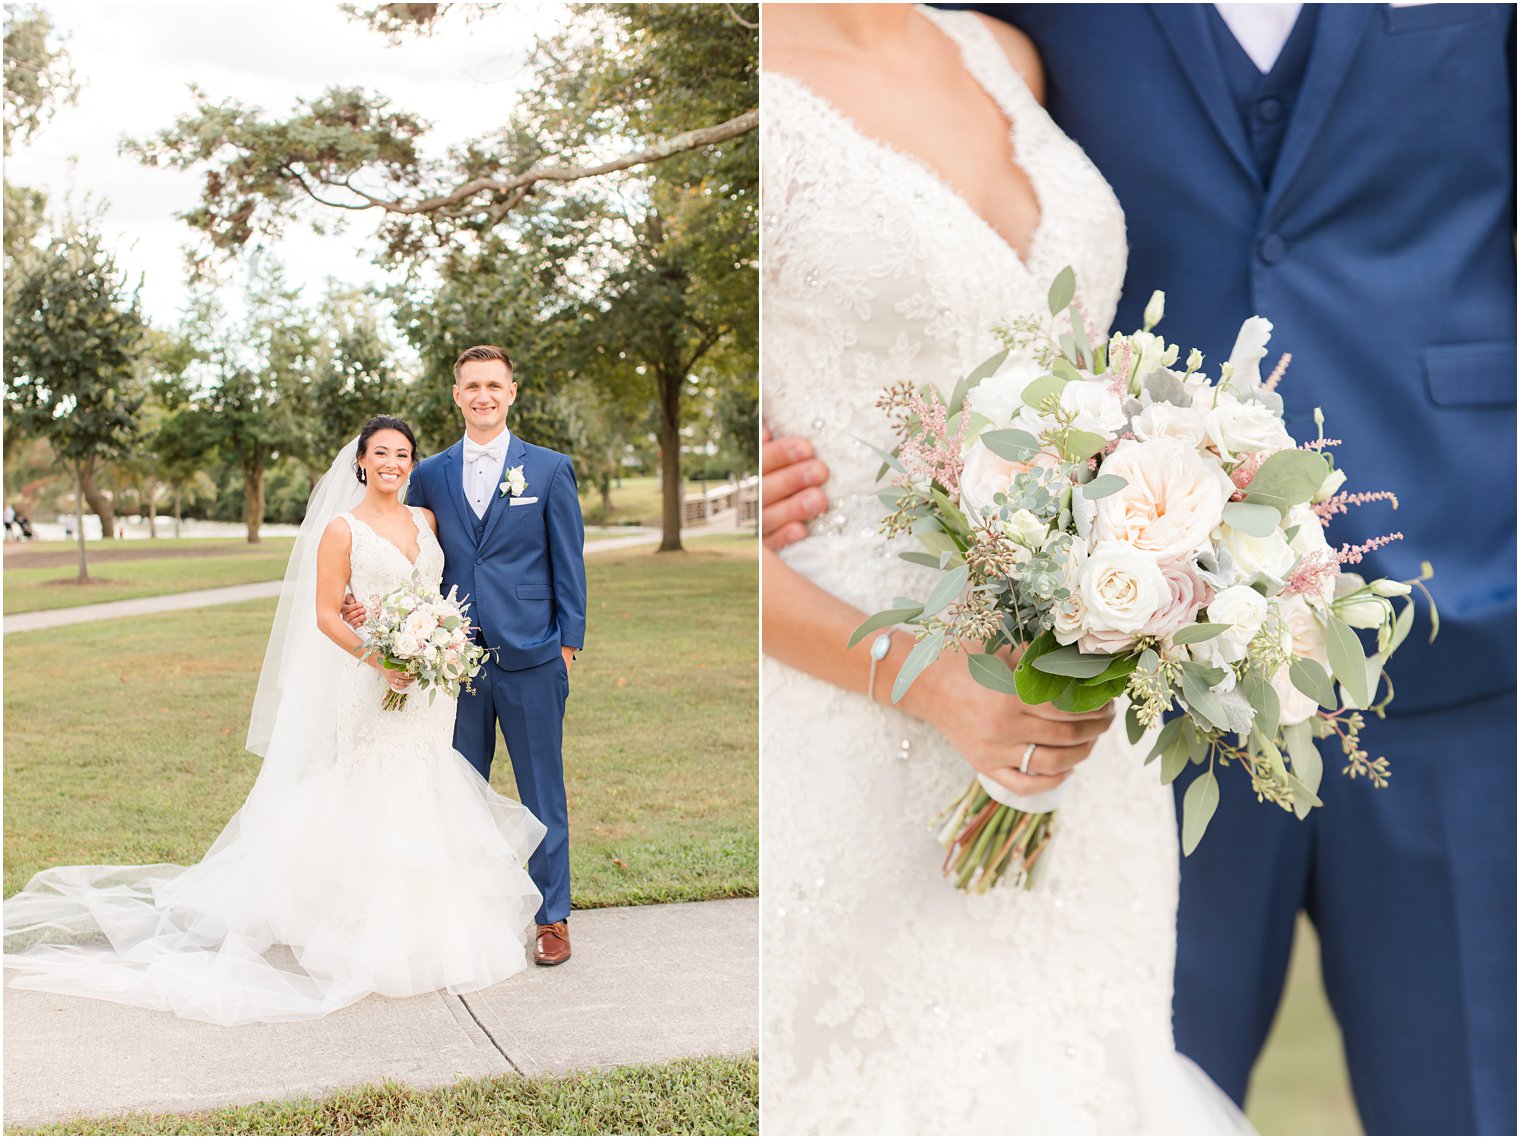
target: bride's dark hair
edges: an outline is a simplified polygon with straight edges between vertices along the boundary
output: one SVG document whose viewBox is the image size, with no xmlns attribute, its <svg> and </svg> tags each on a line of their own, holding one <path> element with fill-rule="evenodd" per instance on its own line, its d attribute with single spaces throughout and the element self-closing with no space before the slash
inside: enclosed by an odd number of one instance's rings
<svg viewBox="0 0 1520 1139">
<path fill-rule="evenodd" d="M 368 441 L 377 432 L 383 430 L 394 430 L 404 435 L 412 448 L 412 459 L 414 466 L 418 459 L 416 439 L 413 431 L 409 424 L 398 417 L 383 414 L 372 417 L 361 430 L 357 438 L 356 460 L 354 467 L 356 479 L 362 484 L 366 482 L 366 474 L 356 461 L 366 454 Z"/>
</svg>

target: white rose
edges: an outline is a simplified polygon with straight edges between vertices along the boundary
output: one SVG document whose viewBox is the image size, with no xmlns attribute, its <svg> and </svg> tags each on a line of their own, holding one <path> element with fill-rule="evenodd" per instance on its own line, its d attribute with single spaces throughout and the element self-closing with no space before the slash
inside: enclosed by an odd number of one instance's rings
<svg viewBox="0 0 1520 1139">
<path fill-rule="evenodd" d="M 1038 549 L 1042 547 L 1049 533 L 1047 524 L 1027 509 L 1020 509 L 1004 522 L 1004 533 L 1011 540 L 1031 549 Z"/>
<path fill-rule="evenodd" d="M 1324 629 L 1302 597 L 1297 595 L 1289 595 L 1276 600 L 1278 615 L 1283 622 L 1294 655 L 1315 659 L 1328 673 L 1331 671 Z M 1279 698 L 1281 723 L 1285 726 L 1301 722 L 1312 716 L 1319 707 L 1316 701 L 1300 692 L 1292 685 L 1289 667 L 1286 663 L 1274 676 L 1271 682 Z"/>
<path fill-rule="evenodd" d="M 1223 544 L 1232 557 L 1243 580 L 1248 582 L 1263 577 L 1279 588 L 1297 559 L 1281 529 L 1274 529 L 1268 536 L 1259 538 L 1225 525 L 1223 529 Z"/>
<path fill-rule="evenodd" d="M 1201 394 L 1194 406 L 1201 412 L 1207 437 L 1225 460 L 1232 461 L 1254 452 L 1273 452 L 1291 448 L 1295 445 L 1280 417 L 1267 407 L 1257 402 L 1244 402 L 1225 392 L 1219 392 L 1216 399 L 1213 393 Z"/>
<path fill-rule="evenodd" d="M 1008 361 L 998 373 L 981 381 L 967 393 L 973 411 L 986 417 L 997 429 L 1008 425 L 1020 411 L 1024 392 L 1031 381 L 1047 373 L 1031 361 L 1020 359 Z"/>
<path fill-rule="evenodd" d="M 1210 534 L 1220 522 L 1222 509 L 1235 488 L 1218 464 L 1176 439 L 1163 438 L 1147 441 L 1123 440 L 1103 462 L 1101 473 L 1124 477 L 1127 486 L 1097 501 L 1091 525 L 1091 542 L 1118 541 L 1128 543 L 1163 564 L 1182 561 L 1211 546 Z"/>
<path fill-rule="evenodd" d="M 1205 612 L 1206 623 L 1225 623 L 1231 627 L 1211 639 L 1188 646 L 1194 659 L 1206 664 L 1220 666 L 1232 664 L 1242 659 L 1251 640 L 1259 630 L 1268 613 L 1268 604 L 1265 598 L 1247 585 L 1229 587 L 1218 593 L 1209 604 Z"/>
<path fill-rule="evenodd" d="M 1093 547 L 1080 571 L 1080 585 L 1090 631 L 1097 633 L 1134 633 L 1149 624 L 1159 609 L 1170 604 L 1171 591 L 1155 559 L 1122 541 L 1101 542 Z"/>
<path fill-rule="evenodd" d="M 421 641 L 403 632 L 394 639 L 392 646 L 395 655 L 404 658 L 413 658 L 421 651 Z"/>
<path fill-rule="evenodd" d="M 1120 395 L 1108 389 L 1106 381 L 1072 381 L 1061 390 L 1060 401 L 1062 408 L 1074 414 L 1073 428 L 1112 437 L 1125 430 L 1126 420 Z"/>
<path fill-rule="evenodd" d="M 1064 645 L 1072 643 L 1087 632 L 1086 610 L 1080 586 L 1082 569 L 1087 557 L 1087 545 L 1079 536 L 1072 541 L 1067 551 L 1063 565 L 1062 585 L 1068 592 L 1067 598 L 1054 604 L 1051 611 L 1054 633 L 1058 642 Z"/>
<path fill-rule="evenodd" d="M 420 641 L 425 639 L 429 636 L 434 623 L 429 614 L 422 610 L 412 611 L 403 624 L 403 632 L 411 638 Z"/>
<path fill-rule="evenodd" d="M 1175 439 L 1194 449 L 1201 448 L 1205 439 L 1204 419 L 1196 410 L 1167 403 L 1155 403 L 1147 407 L 1131 420 L 1131 432 L 1142 441 L 1164 438 Z"/>
</svg>

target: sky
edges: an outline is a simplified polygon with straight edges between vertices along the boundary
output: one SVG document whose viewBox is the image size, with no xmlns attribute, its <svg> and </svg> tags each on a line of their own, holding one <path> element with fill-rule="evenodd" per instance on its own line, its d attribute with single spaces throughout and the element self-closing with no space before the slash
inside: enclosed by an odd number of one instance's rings
<svg viewBox="0 0 1520 1139">
<path fill-rule="evenodd" d="M 68 199 L 81 209 L 103 205 L 102 229 L 121 266 L 142 280 L 144 311 L 154 324 L 172 328 L 187 299 L 183 253 L 193 231 L 174 215 L 195 205 L 203 173 L 149 167 L 116 152 L 123 137 L 148 138 L 193 109 L 189 86 L 194 83 L 213 99 L 230 98 L 284 118 L 299 97 L 314 98 L 331 86 L 360 86 L 387 95 L 394 105 L 434 124 L 425 145 L 427 155 L 442 155 L 450 145 L 484 134 L 507 118 L 525 75 L 529 51 L 537 36 L 549 33 L 567 14 L 559 0 L 519 0 L 501 4 L 487 18 L 468 23 L 452 14 L 431 38 L 406 37 L 398 47 L 341 12 L 337 3 L 161 2 L 63 2 L 43 3 L 83 85 L 77 104 L 61 108 L 26 145 L 17 146 L 5 163 L 8 181 L 45 190 L 52 209 Z M 308 287 L 312 301 L 328 276 L 353 285 L 385 278 L 371 260 L 375 246 L 363 240 L 379 221 L 378 213 L 354 216 L 340 235 L 319 237 L 302 224 L 291 224 L 275 249 L 291 281 Z"/>
</svg>

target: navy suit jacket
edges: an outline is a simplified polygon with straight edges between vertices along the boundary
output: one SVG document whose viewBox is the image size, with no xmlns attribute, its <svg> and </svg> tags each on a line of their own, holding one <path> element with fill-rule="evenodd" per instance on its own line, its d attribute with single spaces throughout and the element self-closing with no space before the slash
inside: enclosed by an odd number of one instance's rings
<svg viewBox="0 0 1520 1139">
<path fill-rule="evenodd" d="M 1314 437 L 1313 409 L 1321 407 L 1350 491 L 1392 489 L 1401 506 L 1365 505 L 1330 523 L 1330 541 L 1356 543 L 1394 529 L 1406 536 L 1353 568 L 1366 576 L 1415 577 L 1422 559 L 1433 562 L 1442 632 L 1427 646 L 1422 619 L 1389 668 L 1397 693 L 1392 716 L 1450 705 L 1515 685 L 1516 472 L 1515 9 L 1511 5 L 1446 3 L 1406 7 L 1371 4 L 1326 4 L 1271 182 L 1264 186 L 1209 30 L 1207 6 L 1186 4 L 968 4 L 1026 31 L 1044 58 L 1049 112 L 1109 180 L 1126 212 L 1131 260 L 1115 327 L 1137 329 L 1152 289 L 1166 290 L 1167 312 L 1158 332 L 1205 353 L 1211 370 L 1227 357 L 1242 318 L 1259 313 L 1275 324 L 1267 367 L 1284 351 L 1295 357 L 1280 390 L 1294 437 Z"/>
<path fill-rule="evenodd" d="M 463 441 L 420 462 L 412 474 L 407 493 L 407 504 L 427 508 L 435 514 L 445 559 L 443 586 L 470 600 L 470 616 L 503 669 L 518 670 L 544 664 L 560 654 L 561 646 L 585 646 L 586 582 L 583 554 L 584 528 L 572 463 L 566 455 L 524 442 L 513 433 L 503 469 L 522 465 L 526 483 L 522 496 L 494 495 L 483 520 L 477 518 L 463 491 Z"/>
</svg>

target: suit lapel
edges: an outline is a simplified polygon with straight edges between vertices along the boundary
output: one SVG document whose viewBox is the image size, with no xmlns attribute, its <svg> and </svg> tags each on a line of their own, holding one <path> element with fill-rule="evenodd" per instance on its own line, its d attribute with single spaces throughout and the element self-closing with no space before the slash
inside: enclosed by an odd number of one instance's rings
<svg viewBox="0 0 1520 1139">
<path fill-rule="evenodd" d="M 484 549 L 501 517 L 509 507 L 508 497 L 494 491 L 487 512 L 480 547 Z M 506 470 L 523 463 L 526 456 L 526 446 L 514 432 L 511 436 L 506 458 L 501 473 L 504 478 Z"/>
<path fill-rule="evenodd" d="M 1321 130 L 1349 69 L 1351 60 L 1363 37 L 1369 16 L 1375 4 L 1326 4 L 1320 9 L 1318 26 L 1295 109 L 1285 135 L 1266 204 L 1269 210 L 1281 200 L 1301 169 L 1314 142 Z"/>
<path fill-rule="evenodd" d="M 465 532 L 473 538 L 476 532 L 476 519 L 465 496 L 463 488 L 463 448 L 461 440 L 443 453 L 443 473 L 447 488 L 447 493 L 454 506 Z"/>
<path fill-rule="evenodd" d="M 1259 190 L 1263 188 L 1256 164 L 1209 27 L 1206 4 L 1149 4 L 1149 9 L 1177 59 L 1181 73 L 1187 78 L 1204 109 L 1237 163 Z"/>
</svg>

